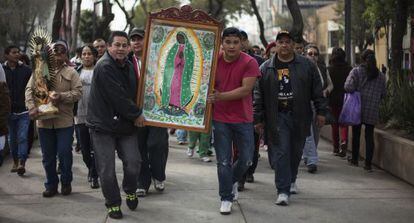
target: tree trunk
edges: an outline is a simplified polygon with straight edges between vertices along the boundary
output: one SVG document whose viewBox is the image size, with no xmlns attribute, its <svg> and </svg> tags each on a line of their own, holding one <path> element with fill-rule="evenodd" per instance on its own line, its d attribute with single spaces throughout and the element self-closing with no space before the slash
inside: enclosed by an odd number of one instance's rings
<svg viewBox="0 0 414 223">
<path fill-rule="evenodd" d="M 71 48 L 72 52 L 74 52 L 76 51 L 79 27 L 80 16 L 81 10 L 81 6 L 82 0 L 77 0 L 76 10 L 75 15 L 73 26 L 72 41 Z"/>
<path fill-rule="evenodd" d="M 110 0 L 103 0 L 102 3 L 102 14 L 103 20 L 100 22 L 99 22 L 97 26 L 95 38 L 103 38 L 105 29 L 106 29 L 114 18 L 114 14 L 112 12 L 112 5 L 110 2 Z"/>
<path fill-rule="evenodd" d="M 59 39 L 59 32 L 62 25 L 62 14 L 64 7 L 65 4 L 65 0 L 57 0 L 56 3 L 56 7 L 53 20 L 52 29 L 52 39 L 54 40 Z"/>
<path fill-rule="evenodd" d="M 303 32 L 304 26 L 302 15 L 297 0 L 286 0 L 289 10 L 293 19 L 293 21 L 290 32 L 295 41 L 300 41 L 304 42 L 303 36 Z"/>
<path fill-rule="evenodd" d="M 408 12 L 407 10 L 408 6 L 408 0 L 396 0 L 396 5 L 394 19 L 392 23 L 392 27 L 391 48 L 391 75 L 395 75 L 399 73 L 401 69 L 403 57 L 403 38 L 407 26 Z"/>
<path fill-rule="evenodd" d="M 259 25 L 260 33 L 260 39 L 262 43 L 265 48 L 267 47 L 268 43 L 265 37 L 264 32 L 264 24 L 261 16 L 258 10 L 258 8 L 256 4 L 256 0 L 250 0 L 252 8 L 253 8 L 255 16 L 256 16 Z"/>
</svg>

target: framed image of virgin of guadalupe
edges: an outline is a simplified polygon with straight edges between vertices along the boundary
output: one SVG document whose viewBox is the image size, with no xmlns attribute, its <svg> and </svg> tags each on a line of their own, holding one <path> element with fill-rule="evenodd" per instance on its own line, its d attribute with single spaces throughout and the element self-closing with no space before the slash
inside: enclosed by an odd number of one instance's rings
<svg viewBox="0 0 414 223">
<path fill-rule="evenodd" d="M 179 8 L 168 8 L 156 13 L 150 13 L 147 21 L 141 72 L 137 103 L 142 108 L 145 119 L 145 125 L 176 128 L 202 132 L 209 132 L 211 117 L 211 104 L 207 102 L 207 96 L 213 91 L 214 77 L 220 45 L 220 37 L 222 29 L 222 24 L 201 10 L 193 10 L 190 6 L 186 5 Z"/>
</svg>

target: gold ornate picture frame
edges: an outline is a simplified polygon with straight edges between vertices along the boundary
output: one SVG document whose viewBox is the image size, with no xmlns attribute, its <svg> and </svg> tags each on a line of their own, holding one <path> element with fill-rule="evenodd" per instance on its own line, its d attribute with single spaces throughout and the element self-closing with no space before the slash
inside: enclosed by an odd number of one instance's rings
<svg viewBox="0 0 414 223">
<path fill-rule="evenodd" d="M 211 115 L 212 105 L 207 102 L 207 97 L 214 89 L 214 79 L 220 47 L 220 37 L 222 29 L 222 24 L 201 10 L 193 10 L 190 6 L 186 5 L 180 8 L 168 8 L 156 13 L 150 13 L 147 21 L 143 55 L 137 103 L 142 108 L 145 119 L 145 125 L 183 129 L 202 132 L 208 132 L 211 124 Z"/>
</svg>

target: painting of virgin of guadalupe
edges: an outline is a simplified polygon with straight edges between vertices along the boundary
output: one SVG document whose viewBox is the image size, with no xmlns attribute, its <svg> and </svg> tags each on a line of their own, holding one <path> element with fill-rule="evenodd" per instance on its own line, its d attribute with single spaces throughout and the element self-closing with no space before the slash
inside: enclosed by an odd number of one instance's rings
<svg viewBox="0 0 414 223">
<path fill-rule="evenodd" d="M 201 71 L 202 67 L 202 57 L 201 50 L 198 50 L 200 46 L 196 46 L 199 54 L 197 57 L 197 61 L 195 61 L 195 51 L 185 32 L 181 31 L 175 31 L 171 37 L 173 39 L 174 43 L 170 49 L 166 51 L 166 61 L 162 61 L 163 57 L 160 57 L 159 66 L 161 67 L 165 65 L 164 70 L 162 81 L 162 85 L 158 96 L 161 97 L 161 107 L 165 113 L 176 116 L 185 114 L 189 114 L 193 103 L 190 103 L 194 97 L 190 84 L 196 84 L 194 93 L 198 92 L 199 87 L 199 79 L 201 79 L 201 72 L 193 73 L 194 69 Z M 197 63 L 196 68 L 194 68 L 195 62 Z M 192 82 L 193 75 L 194 73 L 194 82 Z"/>
<path fill-rule="evenodd" d="M 142 70 L 143 78 L 140 82 L 138 98 L 138 104 L 143 110 L 147 125 L 178 128 L 204 132 L 208 131 L 211 119 L 211 105 L 207 103 L 207 96 L 213 90 L 214 76 L 220 42 L 221 23 L 211 18 L 205 13 L 199 10 L 193 10 L 188 6 L 184 6 L 180 9 L 176 8 L 165 9 L 158 13 L 151 13 L 147 22 L 147 30 L 146 34 Z"/>
</svg>

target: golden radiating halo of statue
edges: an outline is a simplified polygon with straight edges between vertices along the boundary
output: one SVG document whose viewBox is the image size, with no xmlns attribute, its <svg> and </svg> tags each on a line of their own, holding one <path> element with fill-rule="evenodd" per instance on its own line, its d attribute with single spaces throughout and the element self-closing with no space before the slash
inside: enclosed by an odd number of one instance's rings
<svg viewBox="0 0 414 223">
<path fill-rule="evenodd" d="M 35 119 L 47 119 L 55 117 L 58 110 L 52 103 L 48 97 L 55 92 L 50 90 L 55 88 L 55 82 L 57 70 L 57 66 L 56 61 L 52 47 L 50 46 L 51 42 L 51 37 L 45 29 L 41 28 L 37 28 L 33 34 L 31 39 L 29 45 L 31 49 L 33 65 L 33 95 L 35 104 L 39 111 L 39 115 L 36 116 Z"/>
</svg>

